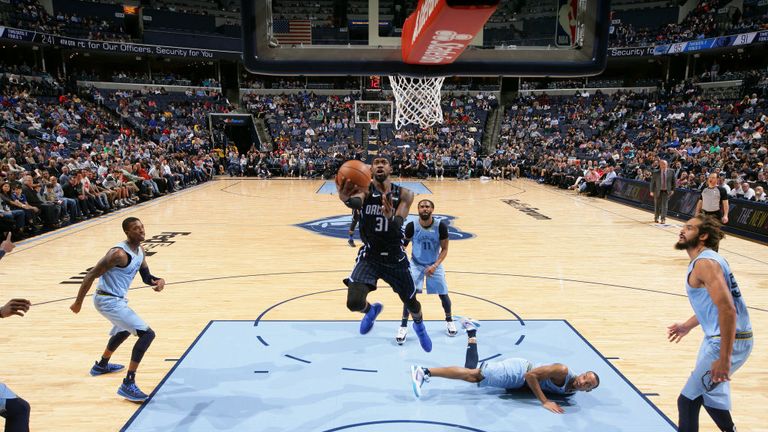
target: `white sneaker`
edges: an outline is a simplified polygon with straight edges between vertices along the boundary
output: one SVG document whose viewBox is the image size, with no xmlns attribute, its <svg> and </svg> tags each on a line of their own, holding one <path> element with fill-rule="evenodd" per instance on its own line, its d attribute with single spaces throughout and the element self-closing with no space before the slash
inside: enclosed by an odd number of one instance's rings
<svg viewBox="0 0 768 432">
<path fill-rule="evenodd" d="M 448 336 L 452 337 L 456 335 L 457 333 L 457 329 L 453 321 L 448 321 L 446 324 L 446 331 L 448 335 Z"/>
<path fill-rule="evenodd" d="M 454 320 L 459 322 L 459 324 L 465 331 L 474 330 L 480 327 L 480 322 L 467 317 L 457 316 L 453 316 Z"/>
<path fill-rule="evenodd" d="M 405 341 L 407 336 L 407 327 L 400 326 L 397 333 L 396 337 L 396 341 L 398 345 L 402 345 Z"/>
<path fill-rule="evenodd" d="M 412 387 L 414 394 L 417 398 L 420 398 L 422 393 L 421 388 L 424 382 L 429 380 L 424 373 L 423 369 L 418 365 L 411 365 L 411 375 Z"/>
</svg>

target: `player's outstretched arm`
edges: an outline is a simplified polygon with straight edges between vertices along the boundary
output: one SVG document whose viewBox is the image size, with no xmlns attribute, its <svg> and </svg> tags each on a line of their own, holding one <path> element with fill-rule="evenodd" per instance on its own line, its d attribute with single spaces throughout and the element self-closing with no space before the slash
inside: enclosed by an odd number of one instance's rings
<svg viewBox="0 0 768 432">
<path fill-rule="evenodd" d="M 125 251 L 119 248 L 113 248 L 87 273 L 78 292 L 76 299 L 69 308 L 75 313 L 79 313 L 81 309 L 84 298 L 90 289 L 93 282 L 99 277 L 115 266 L 125 266 L 128 262 L 128 257 Z"/>
<path fill-rule="evenodd" d="M 535 368 L 526 373 L 524 377 L 527 385 L 542 404 L 543 407 L 554 413 L 562 414 L 565 411 L 556 403 L 549 400 L 543 392 L 539 383 L 541 380 L 550 379 L 558 381 L 567 379 L 568 369 L 564 364 L 553 364 Z"/>
<path fill-rule="evenodd" d="M 29 309 L 31 305 L 31 301 L 24 299 L 13 299 L 8 301 L 4 306 L 0 307 L 0 318 L 4 318 L 8 317 L 12 315 L 24 316 Z"/>
</svg>

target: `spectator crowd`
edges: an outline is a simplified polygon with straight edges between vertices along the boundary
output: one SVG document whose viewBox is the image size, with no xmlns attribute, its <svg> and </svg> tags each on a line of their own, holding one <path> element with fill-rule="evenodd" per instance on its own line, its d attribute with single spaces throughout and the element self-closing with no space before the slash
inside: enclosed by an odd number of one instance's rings
<svg viewBox="0 0 768 432">
<path fill-rule="evenodd" d="M 697 5 L 680 23 L 672 23 L 663 25 L 659 27 L 647 27 L 637 28 L 633 25 L 628 23 L 614 23 L 610 38 L 610 46 L 635 46 L 668 44 L 727 35 L 751 32 L 763 30 L 768 30 L 768 14 L 759 10 L 743 12 L 735 7 L 732 11 L 723 8 L 732 2 L 728 0 L 701 0 Z"/>
<path fill-rule="evenodd" d="M 392 157 L 395 176 L 424 178 L 497 179 L 529 177 L 548 184 L 600 196 L 608 193 L 616 177 L 648 181 L 662 158 L 674 169 L 677 188 L 703 189 L 708 174 L 717 173 L 721 185 L 735 198 L 765 201 L 768 155 L 765 140 L 768 79 L 760 72 L 738 99 L 717 99 L 689 81 L 665 85 L 655 92 L 620 91 L 609 95 L 581 90 L 572 96 L 525 95 L 506 105 L 497 137 L 486 137 L 490 114 L 499 106 L 495 94 L 445 94 L 442 99 L 445 122 L 423 130 L 413 125 L 399 130 L 382 123 L 376 131 L 356 122 L 355 102 L 361 98 L 358 93 L 324 96 L 305 91 L 282 95 L 246 94 L 241 102 L 253 116 L 264 120 L 272 148 L 239 148 L 220 130 L 209 131 L 209 114 L 231 112 L 231 104 L 212 88 L 168 93 L 158 86 L 139 90 L 69 89 L 55 79 L 25 66 L 2 66 L 11 73 L 0 74 L 0 229 L 21 238 L 93 217 L 204 182 L 216 175 L 331 179 L 345 159 L 365 159 L 369 149 Z"/>
<path fill-rule="evenodd" d="M 701 89 L 687 81 L 656 93 L 617 92 L 609 96 L 598 92 L 586 96 L 582 93 L 569 97 L 529 96 L 518 100 L 507 112 L 498 149 L 491 162 L 491 169 L 498 167 L 499 177 L 508 176 L 516 169 L 523 176 L 528 176 L 548 184 L 601 196 L 608 192 L 616 177 L 648 181 L 661 160 L 666 160 L 675 173 L 675 185 L 680 188 L 699 190 L 706 187 L 707 174 L 718 173 L 720 183 L 732 197 L 764 201 L 768 177 L 768 150 L 765 137 L 765 126 L 768 116 L 765 92 L 747 94 L 739 100 L 720 100 L 702 95 Z"/>
<path fill-rule="evenodd" d="M 211 151 L 210 137 L 203 126 L 206 112 L 214 110 L 210 95 L 202 99 L 159 103 L 148 94 L 110 94 L 105 97 L 95 91 L 85 96 L 64 92 L 61 84 L 31 76 L 11 77 L 2 74 L 0 81 L 0 199 L 1 211 L 0 230 L 13 232 L 17 239 L 97 216 L 177 191 L 185 187 L 206 181 L 215 174 L 216 154 Z"/>
</svg>

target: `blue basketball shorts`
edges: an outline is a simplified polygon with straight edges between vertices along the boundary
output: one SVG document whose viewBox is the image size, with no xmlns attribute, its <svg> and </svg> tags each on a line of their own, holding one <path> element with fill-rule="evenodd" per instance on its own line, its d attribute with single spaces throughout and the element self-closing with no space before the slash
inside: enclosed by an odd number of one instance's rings
<svg viewBox="0 0 768 432">
<path fill-rule="evenodd" d="M 478 383 L 478 387 L 492 387 L 510 389 L 514 389 L 521 388 L 525 383 L 525 374 L 531 370 L 533 366 L 531 362 L 522 358 L 510 358 L 506 360 L 485 362 L 480 366 L 480 371 L 484 379 Z"/>
<path fill-rule="evenodd" d="M 694 369 L 681 392 L 682 395 L 692 400 L 703 395 L 703 404 L 708 407 L 725 410 L 731 410 L 731 394 L 729 382 L 713 383 L 711 379 L 711 364 L 720 357 L 720 338 L 709 337 L 704 339 L 700 347 L 696 364 Z M 735 340 L 732 355 L 730 372 L 731 376 L 746 362 L 752 350 L 753 344 L 753 338 Z"/>
<path fill-rule="evenodd" d="M 426 275 L 426 269 L 430 266 L 419 264 L 411 260 L 410 267 L 410 271 L 417 293 L 421 293 L 424 285 L 424 280 L 426 279 L 427 294 L 448 294 L 447 283 L 445 277 L 445 271 L 441 263 L 430 277 Z"/>
<path fill-rule="evenodd" d="M 144 320 L 140 317 L 127 305 L 128 301 L 124 298 L 97 294 L 93 296 L 95 309 L 112 323 L 113 327 L 109 334 L 114 335 L 123 331 L 129 331 L 133 336 L 137 335 L 137 330 L 148 330 L 149 327 Z"/>
</svg>

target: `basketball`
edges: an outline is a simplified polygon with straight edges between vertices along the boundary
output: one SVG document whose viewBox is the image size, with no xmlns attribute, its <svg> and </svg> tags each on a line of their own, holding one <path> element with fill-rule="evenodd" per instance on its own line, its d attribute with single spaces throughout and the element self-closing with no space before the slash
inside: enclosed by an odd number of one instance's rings
<svg viewBox="0 0 768 432">
<path fill-rule="evenodd" d="M 372 174 L 369 166 L 363 162 L 358 160 L 348 160 L 339 169 L 336 179 L 336 184 L 341 186 L 346 179 L 361 188 L 368 188 L 372 178 Z"/>
</svg>

